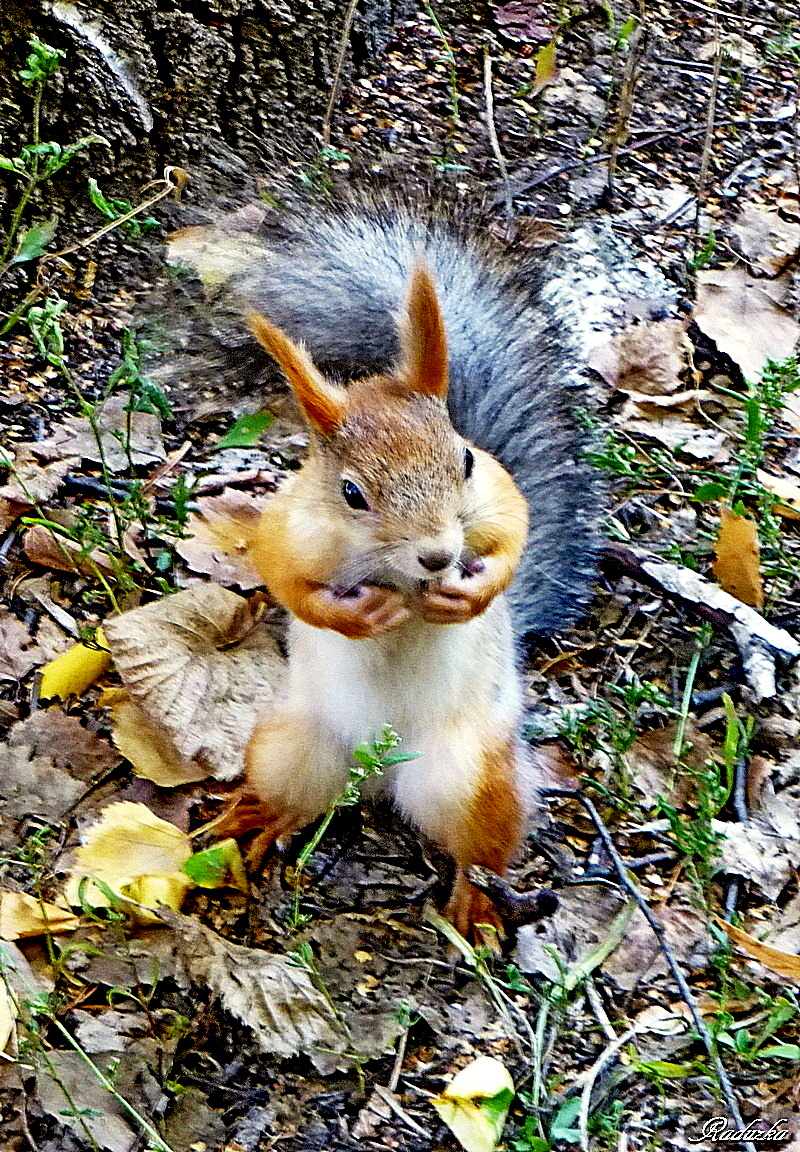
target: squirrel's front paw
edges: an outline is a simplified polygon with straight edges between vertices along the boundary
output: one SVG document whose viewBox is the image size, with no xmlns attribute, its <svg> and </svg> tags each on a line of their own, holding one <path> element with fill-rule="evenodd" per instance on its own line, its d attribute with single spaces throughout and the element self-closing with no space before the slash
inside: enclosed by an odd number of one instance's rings
<svg viewBox="0 0 800 1152">
<path fill-rule="evenodd" d="M 431 623 L 446 624 L 467 622 L 484 611 L 496 594 L 492 578 L 484 564 L 472 572 L 450 578 L 422 590 L 419 597 L 420 612 L 424 620 Z"/>
<path fill-rule="evenodd" d="M 332 609 L 330 626 L 347 637 L 358 639 L 374 637 L 394 629 L 410 617 L 410 613 L 399 593 L 393 590 L 367 584 L 359 585 L 345 596 L 332 590 L 326 590 Z"/>
</svg>

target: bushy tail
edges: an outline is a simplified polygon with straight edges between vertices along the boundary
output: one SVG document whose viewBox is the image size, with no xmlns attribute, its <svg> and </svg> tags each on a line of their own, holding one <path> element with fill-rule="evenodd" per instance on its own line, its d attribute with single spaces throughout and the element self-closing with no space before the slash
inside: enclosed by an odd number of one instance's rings
<svg viewBox="0 0 800 1152">
<path fill-rule="evenodd" d="M 424 220 L 403 208 L 374 206 L 318 218 L 293 216 L 265 238 L 260 252 L 248 247 L 248 266 L 231 286 L 244 305 L 262 312 L 294 338 L 304 342 L 321 368 L 348 377 L 392 366 L 399 354 L 396 315 L 404 300 L 411 268 L 423 253 L 435 277 L 448 337 L 451 381 L 448 403 L 456 429 L 505 464 L 528 499 L 531 517 L 528 546 L 510 594 L 517 632 L 548 633 L 575 618 L 586 598 L 593 573 L 599 503 L 597 481 L 581 456 L 582 442 L 573 413 L 580 384 L 567 320 L 547 298 L 547 271 L 532 258 L 515 262 L 499 257 L 478 237 L 439 221 Z"/>
</svg>

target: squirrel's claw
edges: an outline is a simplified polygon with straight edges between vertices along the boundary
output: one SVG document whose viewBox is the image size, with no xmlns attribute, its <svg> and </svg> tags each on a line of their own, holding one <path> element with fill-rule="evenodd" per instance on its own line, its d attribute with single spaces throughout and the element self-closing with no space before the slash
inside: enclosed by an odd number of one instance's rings
<svg viewBox="0 0 800 1152">
<path fill-rule="evenodd" d="M 325 590 L 336 609 L 331 618 L 336 620 L 335 629 L 350 638 L 359 639 L 373 637 L 395 629 L 410 617 L 410 613 L 399 593 L 391 589 L 365 584 L 359 586 L 350 594 L 344 597 L 330 590 Z"/>
</svg>

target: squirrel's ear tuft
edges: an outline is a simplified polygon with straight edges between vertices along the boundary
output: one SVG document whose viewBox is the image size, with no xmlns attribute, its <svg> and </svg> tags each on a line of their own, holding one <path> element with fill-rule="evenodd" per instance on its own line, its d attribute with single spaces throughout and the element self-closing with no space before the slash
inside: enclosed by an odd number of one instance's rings
<svg viewBox="0 0 800 1152">
<path fill-rule="evenodd" d="M 426 264 L 420 260 L 412 272 L 406 306 L 406 313 L 400 324 L 400 336 L 402 355 L 399 372 L 402 379 L 410 388 L 421 393 L 443 397 L 447 394 L 448 380 L 447 339 L 433 277 Z"/>
<path fill-rule="evenodd" d="M 247 321 L 254 336 L 276 361 L 286 376 L 309 423 L 315 431 L 326 437 L 332 436 L 343 423 L 347 402 L 347 395 L 345 390 L 328 382 L 314 364 L 306 349 L 295 343 L 280 329 L 274 325 L 262 314 L 252 312 L 247 315 Z"/>
</svg>

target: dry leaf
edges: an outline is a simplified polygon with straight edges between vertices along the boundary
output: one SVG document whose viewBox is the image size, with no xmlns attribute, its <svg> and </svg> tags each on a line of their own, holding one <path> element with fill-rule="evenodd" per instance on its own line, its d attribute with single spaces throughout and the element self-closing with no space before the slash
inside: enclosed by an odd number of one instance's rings
<svg viewBox="0 0 800 1152">
<path fill-rule="evenodd" d="M 558 71 L 556 66 L 557 42 L 553 40 L 540 49 L 536 56 L 535 75 L 531 95 L 535 95 L 554 82 L 558 75 Z"/>
<path fill-rule="evenodd" d="M 85 833 L 65 890 L 65 898 L 73 907 L 81 904 L 79 891 L 82 879 L 87 876 L 99 879 L 119 897 L 128 898 L 152 908 L 161 903 L 173 908 L 179 907 L 192 884 L 180 868 L 193 851 L 189 837 L 172 824 L 157 817 L 145 805 L 122 801 L 104 808 L 98 819 Z M 111 901 L 90 879 L 85 891 L 85 898 L 92 906 L 107 907 Z M 143 923 L 161 923 L 160 917 L 137 909 L 133 915 Z"/>
<path fill-rule="evenodd" d="M 98 702 L 101 707 L 111 707 L 114 727 L 112 734 L 115 746 L 130 763 L 138 776 L 150 780 L 160 787 L 176 787 L 203 779 L 208 775 L 207 770 L 179 752 L 161 727 L 154 723 L 143 709 L 129 699 L 124 689 L 113 688 L 106 691 Z"/>
<path fill-rule="evenodd" d="M 85 555 L 81 545 L 67 537 L 59 535 L 42 525 L 33 525 L 26 530 L 22 538 L 22 545 L 26 555 L 33 563 L 58 571 L 79 572 L 88 576 L 95 576 L 98 570 L 105 576 L 113 575 L 113 570 L 108 553 L 96 547 L 89 555 Z"/>
<path fill-rule="evenodd" d="M 789 836 L 782 836 L 767 822 L 754 818 L 746 825 L 740 823 L 712 820 L 712 830 L 724 838 L 717 845 L 719 855 L 714 862 L 717 871 L 745 877 L 758 887 L 767 898 L 775 902 L 795 872 L 797 860 L 800 855 L 800 842 L 797 838 L 796 828 L 789 828 Z"/>
<path fill-rule="evenodd" d="M 716 580 L 723 589 L 744 603 L 761 610 L 763 606 L 763 584 L 760 569 L 760 556 L 757 529 L 754 521 L 738 514 L 728 507 L 723 505 L 721 512 L 721 522 L 716 544 L 716 558 L 712 567 Z"/>
<path fill-rule="evenodd" d="M 500 32 L 509 39 L 518 42 L 538 42 L 550 40 L 553 34 L 552 24 L 548 23 L 544 7 L 533 0 L 510 0 L 510 2 L 493 7 L 492 14 Z"/>
<path fill-rule="evenodd" d="M 8 891 L 0 891 L 0 938 L 7 941 L 49 933 L 54 934 L 73 931 L 80 925 L 80 919 L 67 909 L 62 908 L 51 903 L 41 902 L 34 897 L 25 893 Z"/>
<path fill-rule="evenodd" d="M 764 488 L 775 496 L 778 502 L 772 508 L 773 512 L 787 519 L 800 519 L 800 486 L 763 470 L 758 470 L 756 474 L 758 481 Z"/>
<path fill-rule="evenodd" d="M 179 961 L 190 982 L 208 986 L 219 998 L 222 1007 L 251 1029 L 261 1051 L 288 1058 L 303 1053 L 314 1058 L 318 1048 L 341 1054 L 349 1050 L 348 1038 L 327 1001 L 315 987 L 307 971 L 290 963 L 286 957 L 231 943 L 190 918 L 179 914 L 166 912 L 165 919 L 178 935 L 180 946 Z"/>
<path fill-rule="evenodd" d="M 800 980 L 800 956 L 784 952 L 762 943 L 740 929 L 725 922 L 720 917 L 715 917 L 716 922 L 736 945 L 749 956 L 774 972 L 784 976 Z"/>
<path fill-rule="evenodd" d="M 82 1056 L 73 1051 L 49 1050 L 47 1065 L 39 1070 L 36 1077 L 35 1096 L 38 1105 L 59 1124 L 73 1130 L 84 1145 L 87 1129 L 95 1145 L 106 1152 L 133 1152 L 140 1144 L 138 1128 L 120 1103 L 96 1077 L 88 1072 Z M 75 1147 L 71 1140 L 68 1146 Z M 115 1076 L 115 1087 L 119 1086 Z"/>
<path fill-rule="evenodd" d="M 701 330 L 713 340 L 721 351 L 731 356 L 739 365 L 744 375 L 752 381 L 758 378 L 768 359 L 781 360 L 792 356 L 800 333 L 800 326 L 781 305 L 789 287 L 785 277 L 775 280 L 759 280 L 749 274 L 745 265 L 739 264 L 728 268 L 702 271 L 698 275 L 698 287 L 695 317 Z"/>
<path fill-rule="evenodd" d="M 30 634 L 27 627 L 8 611 L 0 611 L 0 680 L 20 680 L 43 660 L 43 655 Z"/>
<path fill-rule="evenodd" d="M 243 753 L 256 722 L 269 709 L 286 672 L 286 664 L 272 636 L 245 599 L 214 584 L 202 584 L 106 621 L 105 630 L 116 666 L 131 701 L 138 705 L 164 734 L 183 759 L 194 761 L 204 774 L 228 781 L 243 772 Z"/>
<path fill-rule="evenodd" d="M 208 574 L 217 583 L 227 587 L 234 585 L 246 590 L 262 586 L 263 580 L 249 558 L 249 551 L 260 516 L 269 498 L 252 496 L 229 487 L 218 496 L 197 499 L 200 514 L 191 514 L 186 526 L 188 536 L 177 543 L 176 549 L 192 571 Z"/>
<path fill-rule="evenodd" d="M 77 643 L 48 663 L 43 669 L 39 695 L 44 699 L 58 698 L 63 700 L 71 696 L 80 696 L 104 673 L 111 663 L 111 654 L 106 648 L 106 639 L 100 627 L 95 633 L 96 644 L 91 646 L 82 642 Z"/>
<path fill-rule="evenodd" d="M 100 438 L 106 465 L 111 472 L 121 472 L 129 467 L 128 453 L 122 444 L 129 444 L 133 465 L 149 465 L 164 460 L 166 455 L 161 435 L 161 424 L 158 416 L 145 412 L 127 410 L 128 395 L 120 394 L 109 397 L 97 410 L 95 418 L 101 434 Z M 84 417 L 67 417 L 48 439 L 21 446 L 42 458 L 58 461 L 68 457 L 100 462 L 100 451 L 88 419 Z"/>
<path fill-rule="evenodd" d="M 617 336 L 612 345 L 613 383 L 619 390 L 655 395 L 669 395 L 685 388 L 682 377 L 691 363 L 691 343 L 688 339 L 684 322 L 680 320 L 666 320 L 659 322 L 645 322 L 628 327 Z M 605 372 L 609 370 L 607 362 L 598 361 L 605 364 Z"/>
<path fill-rule="evenodd" d="M 755 265 L 760 271 L 769 276 L 780 274 L 795 257 L 800 246 L 800 224 L 784 220 L 777 211 L 754 204 L 748 204 L 744 208 L 731 230 L 741 252 L 750 263 Z"/>
<path fill-rule="evenodd" d="M 60 486 L 66 474 L 77 461 L 74 457 L 42 465 L 29 450 L 23 448 L 18 451 L 7 483 L 0 488 L 0 532 L 4 532 L 15 522 L 17 518 L 36 504 L 43 504 L 51 498 Z M 3 462 L 3 453 L 0 449 L 0 467 Z"/>
</svg>

